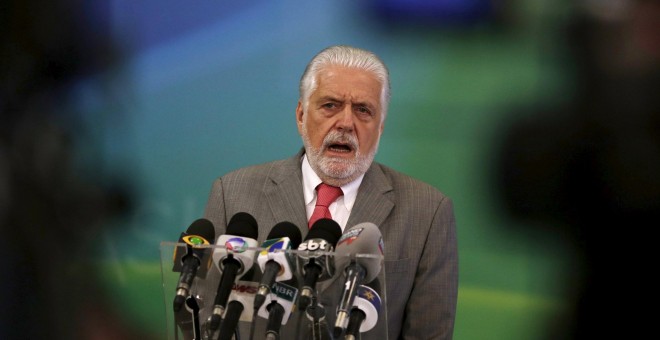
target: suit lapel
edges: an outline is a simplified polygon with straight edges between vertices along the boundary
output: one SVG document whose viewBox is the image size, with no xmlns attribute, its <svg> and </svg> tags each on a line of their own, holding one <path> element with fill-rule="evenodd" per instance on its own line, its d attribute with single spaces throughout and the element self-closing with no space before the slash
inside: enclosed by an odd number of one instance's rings
<svg viewBox="0 0 660 340">
<path fill-rule="evenodd" d="M 302 235 L 306 235 L 308 229 L 302 184 L 301 159 L 305 149 L 302 149 L 293 157 L 283 161 L 283 166 L 273 168 L 269 176 L 270 180 L 265 185 L 264 190 L 265 198 L 271 210 L 275 221 L 289 221 L 298 226 Z M 394 205 L 391 193 L 393 189 L 390 182 L 382 171 L 379 165 L 374 162 L 365 175 L 358 191 L 357 197 L 346 226 L 348 228 L 363 222 L 370 222 L 380 227 L 390 213 Z"/>
<path fill-rule="evenodd" d="M 390 182 L 387 178 L 378 164 L 374 162 L 366 173 L 358 190 L 358 194 L 344 231 L 360 223 L 367 222 L 373 223 L 380 228 L 383 223 L 389 215 L 394 205 L 392 192 L 393 188 Z M 323 282 L 318 287 L 319 291 L 325 292 L 330 295 L 337 291 L 337 280 L 343 277 L 340 272 L 336 272 L 333 278 Z"/>
<path fill-rule="evenodd" d="M 269 206 L 276 222 L 288 221 L 298 226 L 302 235 L 306 234 L 308 229 L 302 184 L 301 159 L 303 152 L 302 150 L 293 157 L 283 161 L 283 166 L 277 167 L 273 167 L 269 177 L 270 181 L 267 181 L 264 188 L 265 199 Z"/>
<path fill-rule="evenodd" d="M 370 222 L 380 227 L 391 211 L 394 205 L 391 193 L 393 189 L 390 182 L 384 174 L 378 164 L 374 162 L 365 175 L 359 188 L 357 197 L 346 226 L 346 229 L 363 222 Z"/>
</svg>

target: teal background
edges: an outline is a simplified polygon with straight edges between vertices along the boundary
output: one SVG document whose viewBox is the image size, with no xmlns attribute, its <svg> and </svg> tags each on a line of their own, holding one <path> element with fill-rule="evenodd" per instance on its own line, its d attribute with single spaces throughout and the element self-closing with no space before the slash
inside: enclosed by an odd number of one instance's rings
<svg viewBox="0 0 660 340">
<path fill-rule="evenodd" d="M 239 3 L 218 1 L 142 1 L 114 0 L 109 3 L 112 33 L 125 52 L 121 64 L 106 74 L 80 81 L 78 106 L 88 113 L 84 117 L 90 133 L 76 137 L 81 167 L 91 177 L 112 178 L 121 173 L 135 189 L 134 208 L 128 216 L 109 221 L 107 230 L 98 237 L 98 278 L 127 323 L 162 338 L 166 331 L 159 251 L 160 241 L 175 241 L 193 220 L 201 216 L 213 179 L 233 169 L 292 156 L 302 145 L 294 123 L 298 80 L 309 58 L 328 45 L 348 44 L 374 51 L 387 63 L 391 73 L 392 99 L 377 160 L 437 187 L 454 200 L 458 231 L 460 262 L 460 287 L 454 339 L 540 339 L 553 321 L 567 310 L 562 277 L 572 265 L 572 249 L 565 245 L 561 235 L 540 234 L 532 223 L 511 220 L 502 210 L 499 198 L 493 190 L 492 166 L 506 123 L 516 119 L 512 109 L 534 102 L 558 102 L 571 91 L 571 72 L 565 60 L 561 29 L 573 9 L 563 1 L 499 1 L 485 18 L 453 22 L 438 19 L 424 22 L 387 20 L 374 13 L 371 1 L 248 1 Z M 90 84 L 110 76 L 114 82 L 111 100 L 99 100 Z"/>
</svg>

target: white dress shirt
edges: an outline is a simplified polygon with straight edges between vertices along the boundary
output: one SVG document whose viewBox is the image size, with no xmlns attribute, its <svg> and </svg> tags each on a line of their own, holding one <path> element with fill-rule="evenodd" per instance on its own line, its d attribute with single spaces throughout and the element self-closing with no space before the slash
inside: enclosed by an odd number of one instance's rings
<svg viewBox="0 0 660 340">
<path fill-rule="evenodd" d="M 358 189 L 363 179 L 364 173 L 355 180 L 341 187 L 343 194 L 328 207 L 333 218 L 340 226 L 344 231 L 357 195 Z M 302 166 L 302 170 L 304 197 L 306 206 L 307 220 L 309 220 L 314 210 L 317 196 L 316 188 L 322 181 L 310 166 L 306 155 L 303 155 Z"/>
</svg>

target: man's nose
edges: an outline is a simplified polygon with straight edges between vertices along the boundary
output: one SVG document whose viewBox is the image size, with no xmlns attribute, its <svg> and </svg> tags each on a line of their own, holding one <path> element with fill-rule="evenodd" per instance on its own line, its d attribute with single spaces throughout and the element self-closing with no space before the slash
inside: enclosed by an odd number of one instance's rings
<svg viewBox="0 0 660 340">
<path fill-rule="evenodd" d="M 338 113 L 338 119 L 336 123 L 336 127 L 342 130 L 348 131 L 352 131 L 354 128 L 354 116 L 352 110 L 352 105 L 346 105 L 342 111 Z"/>
</svg>

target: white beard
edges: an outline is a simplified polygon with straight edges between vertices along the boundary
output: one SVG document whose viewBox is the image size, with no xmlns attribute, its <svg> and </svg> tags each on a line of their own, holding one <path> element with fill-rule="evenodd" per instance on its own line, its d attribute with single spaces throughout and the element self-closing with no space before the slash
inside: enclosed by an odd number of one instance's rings
<svg viewBox="0 0 660 340">
<path fill-rule="evenodd" d="M 323 181 L 331 185 L 340 186 L 351 182 L 367 171 L 373 161 L 378 148 L 379 138 L 370 152 L 366 154 L 359 153 L 359 143 L 357 137 L 351 133 L 343 133 L 336 130 L 332 130 L 326 135 L 320 148 L 314 148 L 309 139 L 305 122 L 303 118 L 302 131 L 302 138 L 309 163 L 312 168 Z M 322 153 L 328 146 L 340 142 L 348 144 L 356 151 L 354 159 L 348 159 L 337 157 L 323 156 Z"/>
</svg>

